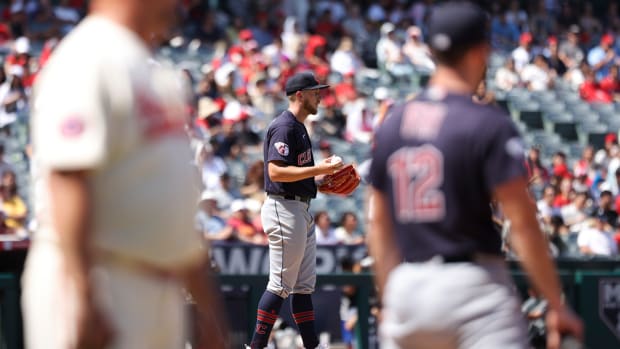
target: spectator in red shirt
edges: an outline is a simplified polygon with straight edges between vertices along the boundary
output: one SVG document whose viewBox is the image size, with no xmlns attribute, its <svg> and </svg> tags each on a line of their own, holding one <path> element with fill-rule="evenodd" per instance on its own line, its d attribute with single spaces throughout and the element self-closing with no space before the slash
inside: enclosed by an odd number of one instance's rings
<svg viewBox="0 0 620 349">
<path fill-rule="evenodd" d="M 338 106 L 341 106 L 348 102 L 353 101 L 357 98 L 357 90 L 355 86 L 354 79 L 354 73 L 350 73 L 343 75 L 343 81 L 335 85 L 333 89 L 336 100 Z"/>
<path fill-rule="evenodd" d="M 6 23 L 0 23 L 0 47 L 4 46 L 12 37 L 12 35 L 11 31 L 9 27 Z"/>
<path fill-rule="evenodd" d="M 571 203 L 574 192 L 572 188 L 572 180 L 566 176 L 565 178 L 561 179 L 559 187 L 559 191 L 555 198 L 554 197 L 553 206 L 555 208 L 560 208 L 567 205 Z"/>
<path fill-rule="evenodd" d="M 602 79 L 599 83 L 600 89 L 604 91 L 610 95 L 614 99 L 618 100 L 620 97 L 620 75 L 619 73 L 620 69 L 618 65 L 615 65 L 610 68 L 609 74 Z"/>
<path fill-rule="evenodd" d="M 234 200 L 231 205 L 231 215 L 227 222 L 227 226 L 233 229 L 235 237 L 241 241 L 257 244 L 266 244 L 267 242 L 265 234 L 259 231 L 256 228 L 252 222 L 252 218 L 250 217 L 248 208 L 244 200 Z"/>
<path fill-rule="evenodd" d="M 542 164 L 540 158 L 540 149 L 536 147 L 532 147 L 529 151 L 526 161 L 526 165 L 531 182 L 532 181 L 537 183 L 539 182 L 544 183 L 548 182 L 549 178 L 549 173 L 546 168 Z"/>
<path fill-rule="evenodd" d="M 586 176 L 586 184 L 591 187 L 593 180 L 593 173 L 592 168 L 594 157 L 594 147 L 590 145 L 583 150 L 581 158 L 574 164 L 573 171 L 575 177 L 581 177 Z"/>
<path fill-rule="evenodd" d="M 553 155 L 552 162 L 552 175 L 558 178 L 572 178 L 572 175 L 568 168 L 566 161 L 566 155 L 562 152 L 557 152 Z"/>
<path fill-rule="evenodd" d="M 318 35 L 314 35 L 309 38 L 304 54 L 304 57 L 309 65 L 313 68 L 317 66 L 324 65 L 330 66 L 326 59 L 326 52 L 327 40 L 322 36 Z"/>
<path fill-rule="evenodd" d="M 340 36 L 341 29 L 340 25 L 332 21 L 332 15 L 331 10 L 327 7 L 320 15 L 314 27 L 314 32 L 318 35 L 326 37 L 336 36 Z"/>
<path fill-rule="evenodd" d="M 611 103 L 613 100 L 611 94 L 601 88 L 600 84 L 596 80 L 595 73 L 592 69 L 588 67 L 584 67 L 585 80 L 579 88 L 579 93 L 582 99 L 590 103 Z"/>
</svg>

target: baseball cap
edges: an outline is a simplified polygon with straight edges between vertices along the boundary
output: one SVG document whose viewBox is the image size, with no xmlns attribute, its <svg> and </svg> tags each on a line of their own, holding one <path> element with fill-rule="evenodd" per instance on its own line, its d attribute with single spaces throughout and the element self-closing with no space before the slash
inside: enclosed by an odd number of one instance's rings
<svg viewBox="0 0 620 349">
<path fill-rule="evenodd" d="M 30 49 L 30 41 L 28 38 L 24 37 L 20 37 L 14 41 L 14 49 L 16 53 L 20 54 L 24 54 L 29 53 Z"/>
<path fill-rule="evenodd" d="M 248 40 L 253 39 L 253 34 L 251 30 L 247 29 L 244 29 L 240 31 L 238 35 L 241 40 Z"/>
<path fill-rule="evenodd" d="M 616 143 L 617 141 L 617 135 L 614 133 L 607 133 L 605 137 L 605 143 Z"/>
<path fill-rule="evenodd" d="M 236 199 L 231 203 L 230 210 L 232 212 L 236 212 L 241 211 L 249 209 L 248 208 L 244 200 L 242 199 Z"/>
<path fill-rule="evenodd" d="M 217 196 L 215 192 L 209 190 L 205 190 L 201 195 L 201 201 L 203 201 L 212 200 L 217 202 Z"/>
<path fill-rule="evenodd" d="M 601 37 L 601 43 L 603 44 L 612 45 L 614 42 L 614 37 L 610 34 L 606 34 Z"/>
<path fill-rule="evenodd" d="M 380 31 L 382 35 L 386 35 L 396 30 L 395 25 L 390 22 L 386 22 L 381 26 Z"/>
<path fill-rule="evenodd" d="M 388 98 L 389 96 L 389 91 L 386 87 L 382 86 L 381 86 L 374 90 L 374 92 L 373 95 L 376 100 L 384 100 Z"/>
<path fill-rule="evenodd" d="M 531 33 L 527 32 L 523 32 L 520 36 L 519 41 L 521 43 L 530 43 L 533 41 L 533 37 Z"/>
<path fill-rule="evenodd" d="M 294 75 L 286 81 L 285 87 L 286 95 L 289 96 L 299 91 L 308 90 L 321 89 L 329 87 L 329 85 L 321 84 L 317 80 L 312 72 L 307 71 L 305 72 L 301 72 Z"/>
<path fill-rule="evenodd" d="M 478 43 L 488 41 L 490 31 L 488 28 L 488 15 L 478 6 L 468 2 L 449 2 L 435 8 L 432 12 L 429 20 L 427 37 L 429 46 L 433 49 L 439 52 L 447 52 L 461 48 L 466 48 Z"/>
</svg>

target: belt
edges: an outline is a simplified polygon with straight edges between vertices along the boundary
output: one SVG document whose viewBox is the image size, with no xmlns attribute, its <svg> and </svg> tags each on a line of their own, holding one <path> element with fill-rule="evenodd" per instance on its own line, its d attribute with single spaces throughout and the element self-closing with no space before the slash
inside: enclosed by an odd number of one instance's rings
<svg viewBox="0 0 620 349">
<path fill-rule="evenodd" d="M 444 256 L 441 257 L 444 263 L 470 263 L 475 261 L 475 256 L 472 254 L 464 254 L 460 255 Z"/>
<path fill-rule="evenodd" d="M 475 252 L 477 253 L 461 254 L 444 256 L 440 255 L 435 256 L 427 261 L 437 260 L 443 263 L 473 263 L 496 262 L 500 262 L 504 259 L 500 256 L 484 253 L 479 253 Z"/>
<path fill-rule="evenodd" d="M 310 197 L 305 197 L 296 195 L 288 194 L 284 195 L 280 194 L 267 194 L 270 196 L 283 198 L 287 200 L 293 200 L 302 202 L 308 204 L 310 204 L 310 202 L 312 198 Z"/>
</svg>

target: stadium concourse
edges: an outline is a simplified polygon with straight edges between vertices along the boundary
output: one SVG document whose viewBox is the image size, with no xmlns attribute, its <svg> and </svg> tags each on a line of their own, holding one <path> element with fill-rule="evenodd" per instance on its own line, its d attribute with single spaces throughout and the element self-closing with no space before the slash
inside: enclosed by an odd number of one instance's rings
<svg viewBox="0 0 620 349">
<path fill-rule="evenodd" d="M 428 14 L 439 1 L 385 0 L 380 1 L 322 0 L 211 1 L 183 0 L 177 9 L 178 27 L 168 38 L 155 38 L 161 46 L 151 64 L 170 65 L 178 69 L 180 79 L 187 92 L 187 134 L 192 140 L 196 169 L 204 191 L 196 209 L 195 230 L 207 240 L 266 245 L 259 214 L 263 193 L 262 143 L 267 124 L 287 105 L 283 88 L 285 80 L 300 70 L 310 70 L 333 91 L 323 99 L 318 113 L 306 121 L 318 160 L 333 153 L 364 168 L 374 129 L 392 103 L 420 92 L 435 66 L 424 40 Z M 620 14 L 618 1 L 503 1 L 482 1 L 491 15 L 490 37 L 494 48 L 485 80 L 472 99 L 504 108 L 517 124 L 528 147 L 531 192 L 539 210 L 540 223 L 549 237 L 549 248 L 555 256 L 617 258 L 620 235 L 618 230 L 620 163 L 618 133 L 620 126 Z M 88 0 L 0 0 L 0 147 L 0 193 L 2 200 L 1 241 L 27 241 L 37 223 L 31 193 L 37 186 L 30 163 L 29 120 L 33 83 L 57 44 L 84 17 Z M 364 244 L 365 227 L 363 213 L 365 182 L 348 198 L 336 198 L 320 194 L 310 207 L 319 225 L 318 244 Z M 510 230 L 497 209 L 498 228 L 506 237 Z"/>
</svg>

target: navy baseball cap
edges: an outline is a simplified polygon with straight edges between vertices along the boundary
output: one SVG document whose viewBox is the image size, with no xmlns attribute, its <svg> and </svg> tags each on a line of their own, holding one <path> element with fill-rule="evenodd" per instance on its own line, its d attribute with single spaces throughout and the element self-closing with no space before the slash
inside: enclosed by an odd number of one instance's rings
<svg viewBox="0 0 620 349">
<path fill-rule="evenodd" d="M 329 87 L 329 85 L 321 84 L 317 80 L 312 72 L 307 71 L 305 72 L 301 72 L 296 74 L 287 80 L 285 87 L 286 95 L 289 96 L 297 92 L 297 91 L 308 90 L 321 89 Z"/>
<path fill-rule="evenodd" d="M 427 36 L 429 47 L 439 52 L 448 52 L 458 49 L 468 48 L 476 44 L 488 41 L 490 32 L 488 14 L 477 5 L 469 2 L 448 2 L 433 9 L 429 19 Z"/>
</svg>

